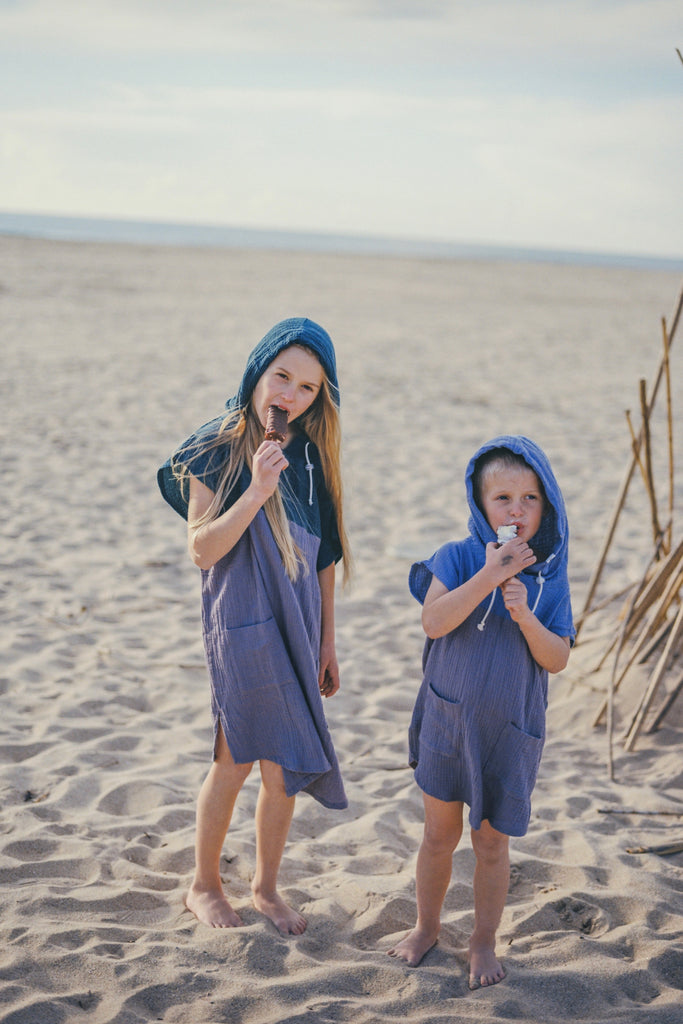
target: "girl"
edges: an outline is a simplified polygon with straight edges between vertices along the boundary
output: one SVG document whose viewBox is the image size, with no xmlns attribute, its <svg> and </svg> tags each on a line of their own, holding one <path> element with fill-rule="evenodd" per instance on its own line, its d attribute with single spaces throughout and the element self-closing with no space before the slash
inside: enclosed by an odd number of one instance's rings
<svg viewBox="0 0 683 1024">
<path fill-rule="evenodd" d="M 277 875 L 298 791 L 305 790 L 328 808 L 345 808 L 347 802 L 333 745 L 327 728 L 321 698 L 335 695 L 340 685 L 334 633 L 335 563 L 344 558 L 344 578 L 348 577 L 349 551 L 343 523 L 340 454 L 339 396 L 334 348 L 327 332 L 306 318 L 291 318 L 274 325 L 250 355 L 237 394 L 227 402 L 227 413 L 205 424 L 176 451 L 157 474 L 163 497 L 187 520 L 189 553 L 202 572 L 202 625 L 210 678 L 214 733 L 214 759 L 198 799 L 195 876 L 184 903 L 198 920 L 213 927 L 234 927 L 243 923 L 223 893 L 219 871 L 220 855 L 238 793 L 256 760 L 260 761 L 261 785 L 256 811 L 256 870 L 252 884 L 254 905 L 284 934 L 302 934 L 306 920 L 283 901 L 277 890 Z M 289 413 L 285 442 L 263 440 L 267 410 L 273 404 Z"/>
<path fill-rule="evenodd" d="M 476 862 L 474 877 L 474 927 L 469 946 L 469 988 L 500 982 L 506 974 L 495 955 L 495 940 L 509 885 L 508 837 L 525 835 L 530 817 L 530 800 L 544 743 L 548 672 L 560 672 L 566 665 L 574 632 L 567 575 L 568 526 L 562 496 L 547 458 L 534 442 L 522 436 L 496 438 L 478 451 L 467 466 L 466 478 L 470 537 L 445 544 L 428 561 L 414 564 L 410 573 L 410 592 L 423 604 L 422 621 L 427 637 L 423 658 L 424 679 L 415 704 L 409 735 L 410 761 L 423 794 L 426 825 L 417 863 L 417 922 L 413 930 L 389 952 L 415 967 L 438 939 L 441 907 L 450 881 L 453 853 L 462 834 L 464 802 L 470 806 L 469 821 Z M 503 544 L 497 543 L 497 530 L 504 525 L 515 536 Z"/>
</svg>

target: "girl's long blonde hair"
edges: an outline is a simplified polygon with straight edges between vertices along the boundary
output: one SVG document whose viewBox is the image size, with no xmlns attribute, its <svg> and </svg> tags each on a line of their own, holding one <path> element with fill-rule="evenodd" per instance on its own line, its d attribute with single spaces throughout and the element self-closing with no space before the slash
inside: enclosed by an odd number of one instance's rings
<svg viewBox="0 0 683 1024">
<path fill-rule="evenodd" d="M 328 379 L 324 377 L 320 390 L 311 406 L 299 418 L 297 423 L 319 451 L 325 483 L 334 508 L 343 558 L 343 584 L 349 583 L 351 570 L 350 548 L 344 524 L 341 464 L 341 429 L 339 411 L 332 398 Z M 263 440 L 263 428 L 256 415 L 251 397 L 248 406 L 231 410 L 221 424 L 218 433 L 206 442 L 203 453 L 226 448 L 225 464 L 220 473 L 218 487 L 208 508 L 195 525 L 201 526 L 215 519 L 220 515 L 229 494 L 236 484 L 245 465 L 251 469 L 253 457 Z M 305 564 L 302 554 L 291 534 L 280 487 L 284 481 L 281 477 L 281 483 L 267 500 L 263 508 L 282 558 L 284 567 L 290 579 L 295 581 Z M 181 487 L 185 486 L 190 472 L 183 463 L 183 454 L 181 450 L 174 466 L 174 473 L 179 480 Z M 304 344 L 293 343 L 297 347 L 302 348 L 318 359 L 316 353 Z"/>
</svg>

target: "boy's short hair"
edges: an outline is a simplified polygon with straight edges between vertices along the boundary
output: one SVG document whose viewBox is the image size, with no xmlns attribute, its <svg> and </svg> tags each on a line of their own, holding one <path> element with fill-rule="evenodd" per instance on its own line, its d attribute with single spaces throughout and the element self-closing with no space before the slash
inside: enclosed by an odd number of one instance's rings
<svg viewBox="0 0 683 1024">
<path fill-rule="evenodd" d="M 475 462 L 472 477 L 473 495 L 476 503 L 480 510 L 484 512 L 481 499 L 481 491 L 483 482 L 494 467 L 513 468 L 519 468 L 533 471 L 537 479 L 543 502 L 544 510 L 548 507 L 547 497 L 541 479 L 536 472 L 521 455 L 505 447 L 499 447 L 487 450 Z"/>
</svg>

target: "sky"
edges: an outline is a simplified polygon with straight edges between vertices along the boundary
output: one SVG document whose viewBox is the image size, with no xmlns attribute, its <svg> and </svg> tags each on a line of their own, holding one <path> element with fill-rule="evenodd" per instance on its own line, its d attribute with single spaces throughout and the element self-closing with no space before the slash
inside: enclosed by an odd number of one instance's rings
<svg viewBox="0 0 683 1024">
<path fill-rule="evenodd" d="M 683 60 L 683 1 L 671 0 L 200 0 L 0 0 L 0 210 L 60 214 L 629 254 L 683 256 Z"/>
</svg>

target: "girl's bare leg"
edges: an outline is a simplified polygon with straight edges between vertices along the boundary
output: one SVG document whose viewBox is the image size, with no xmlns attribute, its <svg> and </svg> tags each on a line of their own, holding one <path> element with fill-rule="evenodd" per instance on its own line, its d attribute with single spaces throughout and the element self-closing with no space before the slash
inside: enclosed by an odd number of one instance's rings
<svg viewBox="0 0 683 1024">
<path fill-rule="evenodd" d="M 479 830 L 472 830 L 472 843 L 476 858 L 474 878 L 474 899 L 475 921 L 470 943 L 469 988 L 474 989 L 495 984 L 505 978 L 505 970 L 495 956 L 496 933 L 501 919 L 508 891 L 510 874 L 509 859 L 509 838 L 491 827 L 485 820 Z"/>
<path fill-rule="evenodd" d="M 256 809 L 256 872 L 252 884 L 254 906 L 272 921 L 282 934 L 302 935 L 306 928 L 306 920 L 286 903 L 277 892 L 277 877 L 294 809 L 295 798 L 286 796 L 282 770 L 278 764 L 264 760 L 260 762 L 262 781 Z"/>
<path fill-rule="evenodd" d="M 236 765 L 230 753 L 223 732 L 219 729 L 216 745 L 215 759 L 201 788 L 198 800 L 195 848 L 195 876 L 185 899 L 185 905 L 197 918 L 200 922 L 216 928 L 240 926 L 242 922 L 225 897 L 220 876 L 220 857 L 238 793 L 251 769 L 251 764 Z"/>
<path fill-rule="evenodd" d="M 389 955 L 402 959 L 410 966 L 417 966 L 436 942 L 440 931 L 440 913 L 450 880 L 452 869 L 452 857 L 461 837 L 463 804 L 459 802 L 444 802 L 424 794 L 425 822 L 423 840 L 418 854 L 416 876 L 417 923 L 410 933 L 389 951 Z"/>
</svg>

